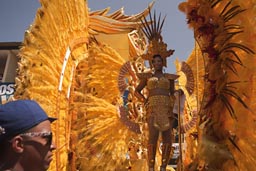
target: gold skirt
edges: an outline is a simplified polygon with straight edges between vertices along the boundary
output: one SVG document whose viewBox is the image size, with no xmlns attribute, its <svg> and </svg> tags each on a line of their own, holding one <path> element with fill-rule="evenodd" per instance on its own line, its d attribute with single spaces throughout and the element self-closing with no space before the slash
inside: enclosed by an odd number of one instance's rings
<svg viewBox="0 0 256 171">
<path fill-rule="evenodd" d="M 154 127 L 155 127 L 160 131 L 164 131 L 170 128 L 171 126 L 170 121 L 170 117 L 173 117 L 173 112 L 174 98 L 173 96 L 169 96 L 159 95 L 157 96 L 153 96 L 149 97 L 148 101 L 147 110 L 147 117 L 153 117 L 154 121 Z"/>
</svg>

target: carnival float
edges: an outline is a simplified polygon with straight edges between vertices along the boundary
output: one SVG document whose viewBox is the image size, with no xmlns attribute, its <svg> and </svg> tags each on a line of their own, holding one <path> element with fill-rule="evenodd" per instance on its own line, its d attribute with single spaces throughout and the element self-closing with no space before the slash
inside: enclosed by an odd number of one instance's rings
<svg viewBox="0 0 256 171">
<path fill-rule="evenodd" d="M 158 47 L 163 51 L 168 52 L 167 46 L 160 34 L 155 38 L 152 33 L 160 33 L 164 23 L 164 17 L 152 12 L 154 2 L 150 3 L 142 12 L 131 16 L 125 15 L 123 9 L 110 13 L 110 8 L 103 9 L 98 11 L 90 11 L 86 0 L 51 1 L 41 0 L 41 6 L 38 10 L 34 21 L 26 32 L 23 43 L 19 53 L 20 59 L 18 70 L 18 75 L 15 82 L 16 88 L 15 99 L 33 99 L 39 102 L 49 115 L 59 118 L 57 122 L 53 124 L 53 130 L 57 147 L 54 160 L 49 171 L 147 171 L 146 138 L 147 132 L 143 106 L 134 95 L 134 89 L 138 82 L 136 74 L 151 69 L 145 62 L 148 53 Z M 180 4 L 177 8 L 186 15 L 189 28 L 193 30 L 195 41 L 194 49 L 186 61 L 176 61 L 175 65 L 179 78 L 177 87 L 183 90 L 187 98 L 185 105 L 183 122 L 179 128 L 179 133 L 185 135 L 186 149 L 180 149 L 181 154 L 177 170 L 192 171 L 232 171 L 236 170 L 251 171 L 256 168 L 256 156 L 254 152 L 256 144 L 256 128 L 255 101 L 256 95 L 254 83 L 256 79 L 255 75 L 256 27 L 256 0 L 243 1 L 237 0 L 188 0 Z"/>
</svg>

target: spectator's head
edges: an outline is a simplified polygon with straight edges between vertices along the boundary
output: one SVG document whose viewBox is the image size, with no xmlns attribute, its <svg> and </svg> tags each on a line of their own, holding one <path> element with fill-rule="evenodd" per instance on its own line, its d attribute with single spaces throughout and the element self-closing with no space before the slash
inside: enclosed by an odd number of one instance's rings
<svg viewBox="0 0 256 171">
<path fill-rule="evenodd" d="M 56 119 L 48 117 L 44 110 L 33 100 L 17 100 L 15 101 L 9 102 L 3 105 L 0 105 L 0 164 L 0 170 L 5 170 L 9 169 L 17 171 L 21 170 L 24 171 L 43 171 L 47 170 L 49 166 L 52 159 L 52 152 L 56 147 L 52 141 L 51 122 Z"/>
</svg>

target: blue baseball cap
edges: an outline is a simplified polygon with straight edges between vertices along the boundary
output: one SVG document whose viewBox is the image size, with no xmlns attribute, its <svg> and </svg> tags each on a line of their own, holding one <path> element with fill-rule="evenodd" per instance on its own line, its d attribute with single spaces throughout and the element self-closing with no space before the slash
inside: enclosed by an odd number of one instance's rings
<svg viewBox="0 0 256 171">
<path fill-rule="evenodd" d="M 5 104 L 0 105 L 0 142 L 2 142 L 2 140 L 11 138 L 32 128 L 42 122 L 46 120 L 52 122 L 57 119 L 49 117 L 36 101 L 32 100 L 15 100 L 17 101 L 12 101 Z"/>
</svg>

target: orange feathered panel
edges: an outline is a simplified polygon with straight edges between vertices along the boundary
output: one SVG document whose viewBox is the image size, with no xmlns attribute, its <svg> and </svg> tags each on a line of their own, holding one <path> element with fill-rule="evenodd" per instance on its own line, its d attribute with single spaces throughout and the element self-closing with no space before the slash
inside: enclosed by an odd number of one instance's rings
<svg viewBox="0 0 256 171">
<path fill-rule="evenodd" d="M 255 52 L 256 48 L 253 42 L 256 33 L 255 30 L 255 0 L 245 2 L 236 0 L 232 1 L 215 1 L 201 0 L 197 1 L 189 0 L 179 5 L 180 10 L 186 13 L 189 26 L 195 31 L 195 38 L 201 50 L 204 61 L 205 74 L 203 78 L 204 85 L 203 97 L 200 103 L 201 108 L 199 113 L 200 117 L 197 133 L 198 137 L 196 137 L 198 142 L 197 153 L 193 160 L 185 169 L 190 170 L 254 170 L 256 163 L 256 157 L 253 149 L 256 142 L 255 131 L 255 105 L 254 101 L 255 97 Z M 191 57 L 190 61 L 194 61 L 196 57 Z M 187 146 L 196 146 L 192 143 Z M 194 63 L 192 68 L 198 66 Z"/>
</svg>

